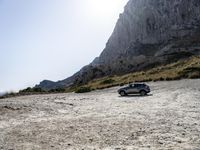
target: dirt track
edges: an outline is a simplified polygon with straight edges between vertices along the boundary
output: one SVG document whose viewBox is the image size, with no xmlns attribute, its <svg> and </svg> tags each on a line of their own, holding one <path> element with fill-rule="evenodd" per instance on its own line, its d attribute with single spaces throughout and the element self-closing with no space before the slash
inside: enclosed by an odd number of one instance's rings
<svg viewBox="0 0 200 150">
<path fill-rule="evenodd" d="M 200 150 L 200 80 L 183 80 L 179 81 L 148 83 L 151 87 L 152 91 L 151 95 L 143 97 L 139 96 L 120 97 L 116 92 L 119 87 L 99 91 L 95 91 L 87 94 L 65 94 L 47 95 L 29 96 L 0 100 L 0 150 L 30 150 L 39 149 L 43 150 L 48 149 L 56 150 L 73 149 L 117 149 L 115 150 L 126 149 L 134 150 L 140 149 L 144 150 L 149 149 L 158 149 L 162 150 L 166 149 L 195 150 Z"/>
</svg>

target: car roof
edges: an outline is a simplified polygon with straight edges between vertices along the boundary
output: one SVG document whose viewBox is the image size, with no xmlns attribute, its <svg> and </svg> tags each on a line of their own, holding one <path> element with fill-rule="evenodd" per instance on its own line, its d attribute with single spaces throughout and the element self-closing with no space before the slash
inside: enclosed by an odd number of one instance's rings
<svg viewBox="0 0 200 150">
<path fill-rule="evenodd" d="M 131 85 L 135 86 L 146 86 L 146 84 L 142 83 L 136 83 Z"/>
<path fill-rule="evenodd" d="M 131 85 L 147 85 L 144 83 L 131 83 Z"/>
<path fill-rule="evenodd" d="M 136 83 L 133 85 L 145 85 L 145 83 Z"/>
</svg>

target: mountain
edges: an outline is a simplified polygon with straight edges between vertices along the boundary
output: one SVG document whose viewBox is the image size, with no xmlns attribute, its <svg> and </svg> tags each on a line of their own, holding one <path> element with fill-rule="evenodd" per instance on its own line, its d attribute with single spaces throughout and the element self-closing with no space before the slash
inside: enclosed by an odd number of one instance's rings
<svg viewBox="0 0 200 150">
<path fill-rule="evenodd" d="M 0 92 L 0 96 L 3 96 L 5 93 Z"/>
<path fill-rule="evenodd" d="M 93 79 L 105 76 L 117 74 L 125 74 L 131 72 L 148 69 L 162 64 L 162 65 L 178 61 L 178 60 L 187 58 L 193 55 L 200 55 L 200 0 L 129 0 L 122 14 L 121 13 L 113 32 L 107 43 L 105 48 L 99 57 L 98 57 L 90 64 L 84 67 L 78 72 L 69 78 L 57 82 L 47 81 L 45 80 L 36 86 L 45 89 L 49 89 L 61 87 L 67 87 L 76 84 L 83 84 Z"/>
</svg>

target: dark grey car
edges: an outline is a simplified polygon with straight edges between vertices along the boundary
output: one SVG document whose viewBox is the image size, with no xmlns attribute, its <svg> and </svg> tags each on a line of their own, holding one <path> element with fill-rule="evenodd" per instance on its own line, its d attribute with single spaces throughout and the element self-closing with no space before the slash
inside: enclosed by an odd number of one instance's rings
<svg viewBox="0 0 200 150">
<path fill-rule="evenodd" d="M 148 94 L 146 93 L 150 93 L 150 87 L 148 85 L 144 84 L 129 84 L 129 86 L 119 89 L 118 92 L 121 96 L 125 96 L 129 94 L 139 94 L 143 96 Z"/>
</svg>

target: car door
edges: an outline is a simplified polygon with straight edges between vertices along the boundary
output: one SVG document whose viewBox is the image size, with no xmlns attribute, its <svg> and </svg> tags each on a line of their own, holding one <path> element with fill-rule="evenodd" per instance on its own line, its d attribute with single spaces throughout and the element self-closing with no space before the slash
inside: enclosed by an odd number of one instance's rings
<svg viewBox="0 0 200 150">
<path fill-rule="evenodd" d="M 139 91 L 139 89 L 137 88 L 139 88 L 137 84 L 134 84 L 133 88 L 132 89 L 132 93 L 135 94 L 133 93 L 138 93 Z"/>
<path fill-rule="evenodd" d="M 127 94 L 132 94 L 136 93 L 137 89 L 136 91 L 135 85 L 131 85 L 133 84 L 129 85 L 129 87 L 127 89 Z"/>
<path fill-rule="evenodd" d="M 126 92 L 127 94 L 131 94 L 131 91 L 132 85 L 128 85 L 130 86 L 126 87 Z"/>
</svg>

